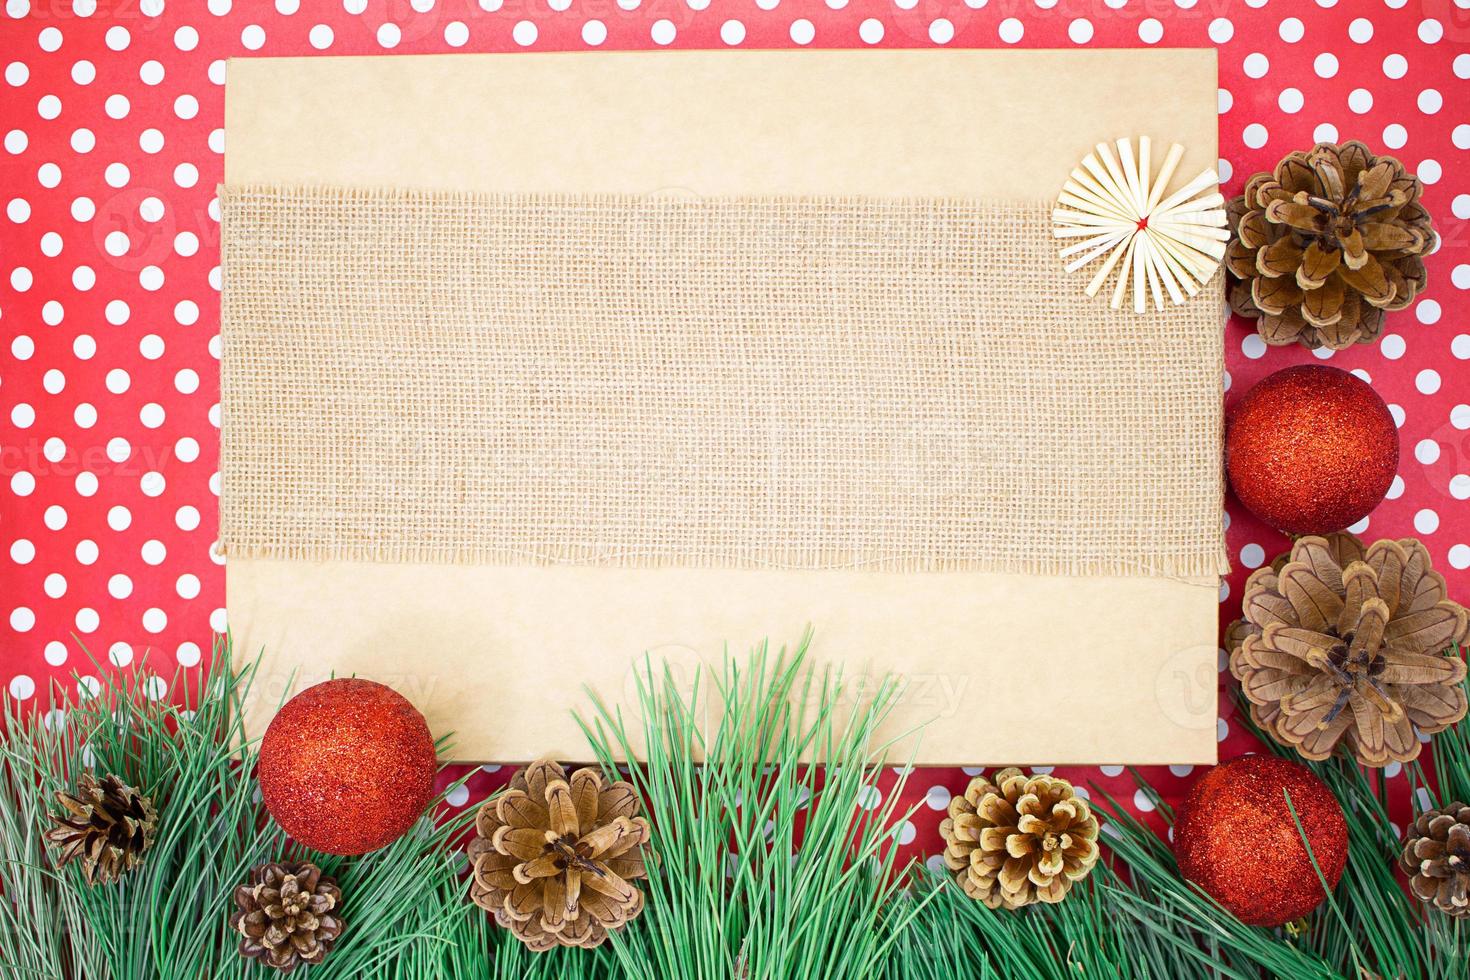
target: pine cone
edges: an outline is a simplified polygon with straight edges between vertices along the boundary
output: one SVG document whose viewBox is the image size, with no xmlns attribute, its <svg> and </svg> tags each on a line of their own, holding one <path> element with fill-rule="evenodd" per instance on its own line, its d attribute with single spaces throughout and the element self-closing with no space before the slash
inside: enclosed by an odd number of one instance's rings
<svg viewBox="0 0 1470 980">
<path fill-rule="evenodd" d="M 334 879 L 325 875 L 312 863 L 289 864 L 267 863 L 252 869 L 249 884 L 237 887 L 233 896 L 237 909 L 230 917 L 230 927 L 241 935 L 239 950 L 242 956 L 255 959 L 283 972 L 290 972 L 302 963 L 315 965 L 321 962 L 343 930 L 344 924 L 338 913 L 342 903 L 342 894 Z"/>
<path fill-rule="evenodd" d="M 1257 173 L 1247 183 L 1244 194 L 1226 207 L 1232 238 L 1226 256 L 1227 269 L 1238 279 L 1230 294 L 1232 308 L 1241 315 L 1258 319 L 1257 330 L 1268 344 L 1340 349 L 1374 341 L 1381 331 L 1385 311 L 1407 308 L 1427 282 L 1422 256 L 1431 251 L 1437 239 L 1428 213 L 1420 202 L 1423 184 L 1392 157 L 1375 157 L 1363 143 L 1352 141 L 1339 146 L 1320 142 L 1311 151 L 1291 153 L 1270 173 Z"/>
<path fill-rule="evenodd" d="M 45 832 L 45 839 L 60 848 L 56 864 L 61 867 L 74 860 L 80 860 L 88 885 L 113 882 L 139 864 L 151 844 L 157 821 L 156 811 L 150 800 L 114 775 L 107 775 L 100 782 L 90 771 L 79 776 L 76 795 L 58 792 L 54 796 L 66 813 L 51 817 L 59 825 Z"/>
<path fill-rule="evenodd" d="M 1429 810 L 1419 815 L 1406 834 L 1406 844 L 1400 859 L 1400 866 L 1409 877 L 1410 889 L 1417 898 L 1452 917 L 1470 918 L 1470 806 L 1456 801 L 1439 810 Z"/>
<path fill-rule="evenodd" d="M 1443 655 L 1467 637 L 1467 610 L 1446 598 L 1444 578 L 1432 570 L 1427 550 L 1413 539 L 1379 541 L 1366 548 L 1354 535 L 1344 533 L 1298 538 L 1289 554 L 1250 575 L 1243 599 L 1244 618 L 1227 630 L 1231 671 L 1239 679 L 1257 725 L 1310 760 L 1326 760 L 1342 742 L 1362 764 L 1377 767 L 1416 759 L 1422 749 L 1415 732 L 1430 734 L 1443 730 L 1466 716 L 1465 663 L 1458 655 Z"/>
<path fill-rule="evenodd" d="M 1020 769 L 1010 768 L 997 772 L 994 785 L 982 776 L 973 778 L 964 795 L 951 799 L 948 818 L 942 821 L 939 829 L 947 844 L 944 854 L 945 865 L 956 872 L 963 891 L 992 908 L 1014 909 L 1037 902 L 1056 903 L 1062 901 L 1072 883 L 1086 877 L 1098 860 L 1098 822 L 1067 780 L 1041 775 L 1027 777 Z"/>
<path fill-rule="evenodd" d="M 641 847 L 650 839 L 649 822 L 638 814 L 640 802 L 631 784 L 620 781 L 606 784 L 595 769 L 580 769 L 570 776 L 555 762 L 539 761 L 516 774 L 504 794 L 482 806 L 476 817 L 476 837 L 467 850 L 473 867 L 472 899 L 534 951 L 546 951 L 558 945 L 595 947 L 642 910 L 643 895 L 631 882 L 647 876 Z"/>
</svg>

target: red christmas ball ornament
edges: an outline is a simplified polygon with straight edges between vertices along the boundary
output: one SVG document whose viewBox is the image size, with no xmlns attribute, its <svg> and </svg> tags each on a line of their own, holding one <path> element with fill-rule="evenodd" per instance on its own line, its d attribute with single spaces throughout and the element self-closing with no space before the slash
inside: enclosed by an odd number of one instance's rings
<svg viewBox="0 0 1470 980">
<path fill-rule="evenodd" d="M 434 743 L 424 717 L 409 701 L 390 688 L 369 680 L 342 678 L 316 685 L 291 698 L 271 722 L 261 742 L 258 775 L 264 805 L 279 825 L 295 840 L 315 850 L 337 855 L 358 855 L 384 847 L 404 834 L 422 814 L 432 797 L 436 766 Z"/>
<path fill-rule="evenodd" d="M 1273 373 L 1249 390 L 1230 414 L 1225 442 L 1226 465 L 1231 487 L 1242 504 L 1266 523 L 1289 534 L 1325 534 L 1345 528 L 1361 519 L 1384 498 L 1396 474 L 1399 455 L 1398 431 L 1386 404 L 1370 386 L 1347 372 L 1321 365 L 1301 365 Z"/>
<path fill-rule="evenodd" d="M 1326 880 L 1335 888 L 1347 861 L 1348 832 L 1341 806 L 1326 785 L 1306 767 L 1271 755 L 1248 755 L 1212 768 L 1193 786 L 1180 809 L 1174 828 L 1174 849 L 1182 876 L 1197 884 L 1244 923 L 1272 927 L 1306 916 L 1326 898 L 1312 863 L 1313 856 Z M 1312 851 L 1310 858 L 1285 799 L 1288 794 Z"/>
</svg>

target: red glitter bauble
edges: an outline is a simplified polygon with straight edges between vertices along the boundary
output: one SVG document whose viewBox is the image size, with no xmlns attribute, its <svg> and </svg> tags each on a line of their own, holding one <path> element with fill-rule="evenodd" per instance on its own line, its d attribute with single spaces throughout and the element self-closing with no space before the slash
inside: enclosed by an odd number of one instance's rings
<svg viewBox="0 0 1470 980">
<path fill-rule="evenodd" d="M 270 723 L 261 743 L 258 776 L 264 804 L 277 823 L 295 840 L 318 851 L 338 855 L 357 855 L 384 847 L 407 832 L 432 799 L 436 767 L 434 743 L 422 714 L 392 688 L 367 680 L 344 678 L 317 684 L 291 699 Z"/>
<path fill-rule="evenodd" d="M 1384 498 L 1396 474 L 1399 455 L 1398 431 L 1386 404 L 1369 385 L 1347 372 L 1321 365 L 1302 365 L 1273 373 L 1248 391 L 1230 415 L 1225 445 L 1227 471 L 1232 489 L 1245 507 L 1268 524 L 1289 534 L 1326 534 L 1358 522 Z"/>
<path fill-rule="evenodd" d="M 1210 769 L 1191 789 L 1174 824 L 1174 848 L 1182 876 L 1197 884 L 1245 924 L 1274 927 L 1307 915 L 1326 898 L 1310 858 L 1314 856 L 1326 880 L 1335 888 L 1347 861 L 1348 833 L 1341 806 L 1326 785 L 1306 767 L 1271 755 L 1248 755 Z M 1310 857 L 1286 803 L 1288 793 L 1311 849 Z"/>
</svg>

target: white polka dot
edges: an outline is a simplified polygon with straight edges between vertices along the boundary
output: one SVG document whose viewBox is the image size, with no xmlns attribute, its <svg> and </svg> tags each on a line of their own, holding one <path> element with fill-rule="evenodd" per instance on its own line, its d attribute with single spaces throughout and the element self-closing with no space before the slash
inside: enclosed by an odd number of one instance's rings
<svg viewBox="0 0 1470 980">
<path fill-rule="evenodd" d="M 1339 71 L 1339 62 L 1335 55 L 1327 51 L 1316 56 L 1313 65 L 1315 74 L 1324 79 L 1334 77 Z"/>
<path fill-rule="evenodd" d="M 952 41 L 955 35 L 955 29 L 953 24 L 949 19 L 939 18 L 930 23 L 928 30 L 928 35 L 932 43 L 943 45 Z"/>
<path fill-rule="evenodd" d="M 217 633 L 222 634 L 226 633 L 228 627 L 226 610 L 223 608 L 217 608 L 211 612 L 209 619 L 212 630 Z"/>
<path fill-rule="evenodd" d="M 1068 37 L 1075 44 L 1087 44 L 1093 39 L 1095 30 L 1091 21 L 1085 18 L 1076 18 L 1068 24 Z"/>
<path fill-rule="evenodd" d="M 650 36 L 653 42 L 662 46 L 670 44 L 674 41 L 677 32 L 674 23 L 667 19 L 658 19 L 652 26 L 650 30 Z"/>
<path fill-rule="evenodd" d="M 1419 441 L 1415 446 L 1414 451 L 1415 459 L 1422 464 L 1427 465 L 1433 464 L 1439 459 L 1441 452 L 1438 442 L 1431 438 L 1427 438 Z"/>
<path fill-rule="evenodd" d="M 29 78 L 29 69 L 26 64 L 19 62 L 12 62 L 6 65 L 5 74 L 6 81 L 10 86 L 18 87 L 26 84 Z"/>
<path fill-rule="evenodd" d="M 29 564 L 35 557 L 35 548 L 32 542 L 27 539 L 16 539 L 11 545 L 9 554 L 13 562 L 20 565 Z"/>
<path fill-rule="evenodd" d="M 1437 301 L 1430 299 L 1420 299 L 1415 307 L 1415 314 L 1420 323 L 1431 325 L 1439 321 L 1442 313 L 1440 305 Z"/>
<path fill-rule="evenodd" d="M 37 175 L 38 182 L 43 186 L 49 188 L 55 188 L 61 180 L 61 170 L 56 164 L 48 162 L 43 164 L 38 168 Z"/>
<path fill-rule="evenodd" d="M 1405 127 L 1397 123 L 1392 123 L 1385 127 L 1382 136 L 1383 142 L 1388 148 L 1397 149 L 1405 145 L 1408 137 Z"/>
<path fill-rule="evenodd" d="M 118 25 L 108 29 L 104 39 L 108 48 L 114 51 L 121 51 L 126 49 L 131 41 L 131 36 L 125 27 Z"/>
<path fill-rule="evenodd" d="M 1457 570 L 1463 570 L 1470 567 L 1470 545 L 1461 543 L 1453 546 L 1449 549 L 1448 558 L 1450 565 Z"/>
<path fill-rule="evenodd" d="M 397 46 L 401 39 L 401 29 L 394 23 L 384 23 L 377 29 L 376 36 L 378 44 L 385 49 L 391 49 Z"/>
<path fill-rule="evenodd" d="M 1416 169 L 1416 175 L 1425 185 L 1432 185 L 1438 183 L 1442 176 L 1442 168 L 1436 160 L 1430 159 L 1424 159 Z"/>
<path fill-rule="evenodd" d="M 865 44 L 878 44 L 884 37 L 884 24 L 875 18 L 867 18 L 859 26 L 859 37 Z"/>
<path fill-rule="evenodd" d="M 1268 131 L 1262 123 L 1252 123 L 1245 128 L 1242 134 L 1242 138 L 1246 146 L 1254 149 L 1258 149 L 1264 146 L 1268 140 Z"/>
<path fill-rule="evenodd" d="M 1470 499 L 1470 474 L 1457 474 L 1450 480 L 1448 488 L 1452 497 L 1458 500 L 1463 500 Z"/>
<path fill-rule="evenodd" d="M 723 43 L 733 46 L 742 43 L 746 36 L 746 27 L 740 20 L 731 19 L 724 22 L 720 29 L 720 36 Z"/>
<path fill-rule="evenodd" d="M 1402 79 L 1407 72 L 1408 66 L 1407 59 L 1401 54 L 1394 53 L 1386 56 L 1382 64 L 1382 70 L 1385 76 L 1391 79 Z"/>
<path fill-rule="evenodd" d="M 47 643 L 44 652 L 44 657 L 47 663 L 52 666 L 61 666 L 66 663 L 68 655 L 66 645 L 60 641 L 53 640 Z"/>
<path fill-rule="evenodd" d="M 1224 44 L 1230 41 L 1234 34 L 1234 25 L 1228 18 L 1218 17 L 1210 22 L 1208 29 L 1208 35 L 1215 44 Z"/>
<path fill-rule="evenodd" d="M 1456 126 L 1452 132 L 1452 141 L 1455 146 L 1460 149 L 1470 149 L 1470 124 L 1461 124 Z"/>
<path fill-rule="evenodd" d="M 1418 107 L 1421 112 L 1432 115 L 1439 112 L 1443 104 L 1443 97 L 1436 89 L 1425 89 L 1419 93 L 1417 100 Z"/>
<path fill-rule="evenodd" d="M 1390 334 L 1384 336 L 1380 342 L 1379 348 L 1381 355 L 1390 360 L 1396 360 L 1402 357 L 1406 350 L 1406 343 L 1402 335 Z"/>
<path fill-rule="evenodd" d="M 8 202 L 6 210 L 9 220 L 18 224 L 25 223 L 31 217 L 31 208 L 27 201 L 17 198 Z"/>
<path fill-rule="evenodd" d="M 462 807 L 469 801 L 469 790 L 467 786 L 463 785 L 458 785 L 451 788 L 445 795 L 445 802 L 449 805 L 455 807 Z"/>
<path fill-rule="evenodd" d="M 1249 359 L 1258 359 L 1265 354 L 1267 346 L 1262 338 L 1257 333 L 1246 336 L 1242 341 L 1241 346 L 1242 353 Z"/>
<path fill-rule="evenodd" d="M 175 516 L 176 525 L 183 531 L 192 531 L 197 529 L 200 523 L 200 515 L 198 510 L 192 506 L 186 505 L 178 509 Z"/>
<path fill-rule="evenodd" d="M 872 785 L 866 785 L 861 787 L 857 796 L 857 805 L 866 810 L 872 810 L 878 807 L 882 801 L 882 792 Z"/>
<path fill-rule="evenodd" d="M 1466 219 L 1470 219 L 1470 194 L 1458 194 L 1452 201 L 1451 208 L 1452 212 L 1457 218 Z"/>
<path fill-rule="evenodd" d="M 1241 563 L 1246 567 L 1253 569 L 1258 567 L 1264 563 L 1265 558 L 1264 549 L 1258 544 L 1252 543 L 1246 545 L 1241 549 L 1240 556 Z"/>
<path fill-rule="evenodd" d="M 1396 499 L 1402 496 L 1405 489 L 1405 484 L 1401 476 L 1395 475 L 1389 489 L 1385 495 L 1386 499 Z"/>
<path fill-rule="evenodd" d="M 324 50 L 332 45 L 334 38 L 334 33 L 331 27 L 325 24 L 317 24 L 311 28 L 308 34 L 308 40 L 312 47 L 318 50 Z M 446 28 L 446 40 L 450 36 Z M 450 29 L 455 25 L 451 24 Z"/>
<path fill-rule="evenodd" d="M 1221 115 L 1228 113 L 1232 109 L 1234 100 L 1233 95 L 1228 89 L 1220 88 L 1217 92 L 1217 113 Z"/>
<path fill-rule="evenodd" d="M 1304 107 L 1304 97 L 1301 91 L 1295 88 L 1287 88 L 1282 91 L 1278 98 L 1279 108 L 1284 112 L 1291 114 L 1298 112 Z"/>
<path fill-rule="evenodd" d="M 134 660 L 134 651 L 130 644 L 123 642 L 116 642 L 109 647 L 108 657 L 113 666 L 121 668 L 128 667 Z"/>
<path fill-rule="evenodd" d="M 1415 383 L 1417 390 L 1423 394 L 1430 395 L 1435 394 L 1441 386 L 1441 378 L 1437 371 L 1430 369 L 1425 369 L 1416 374 Z"/>
<path fill-rule="evenodd" d="M 1287 17 L 1280 22 L 1278 32 L 1281 39 L 1288 43 L 1297 43 L 1303 39 L 1305 32 L 1303 22 L 1295 17 Z"/>
<path fill-rule="evenodd" d="M 452 47 L 460 47 L 467 43 L 469 36 L 468 26 L 463 21 L 453 21 L 445 27 L 444 35 L 445 43 Z"/>
<path fill-rule="evenodd" d="M 143 544 L 140 550 L 140 556 L 145 563 L 154 566 L 161 564 L 166 557 L 166 549 L 162 541 L 151 539 Z"/>
<path fill-rule="evenodd" d="M 12 475 L 10 483 L 12 493 L 19 497 L 27 497 L 34 491 L 36 482 L 33 474 L 25 471 L 21 471 Z"/>
<path fill-rule="evenodd" d="M 1402 406 L 1389 402 L 1388 406 L 1390 413 L 1394 420 L 1396 427 L 1401 428 L 1406 420 L 1406 414 Z"/>
<path fill-rule="evenodd" d="M 36 688 L 35 681 L 29 676 L 22 673 L 12 678 L 8 686 L 9 694 L 18 701 L 27 700 L 34 696 Z M 11 620 L 12 626 L 22 632 L 29 630 L 34 623 L 34 615 L 30 616 L 30 623 L 23 628 L 17 625 L 17 615 L 23 611 L 18 609 L 12 613 Z M 29 609 L 24 611 L 29 613 Z"/>
<path fill-rule="evenodd" d="M 1139 23 L 1138 30 L 1138 37 L 1146 44 L 1157 44 L 1163 37 L 1164 31 L 1162 23 L 1157 18 L 1146 18 Z"/>
<path fill-rule="evenodd" d="M 197 304 L 190 300 L 184 300 L 175 305 L 174 312 L 175 321 L 182 325 L 189 326 L 196 322 L 199 316 L 199 310 Z"/>
<path fill-rule="evenodd" d="M 264 29 L 260 25 L 252 24 L 246 26 L 241 33 L 241 43 L 248 50 L 258 50 L 264 45 L 266 37 Z"/>
<path fill-rule="evenodd" d="M 76 544 L 75 555 L 80 564 L 89 566 L 95 563 L 100 555 L 100 550 L 96 542 L 89 539 L 83 539 Z"/>
<path fill-rule="evenodd" d="M 174 112 L 179 118 L 184 120 L 193 119 L 198 113 L 198 101 L 194 96 L 187 94 L 182 94 L 174 101 Z"/>
<path fill-rule="evenodd" d="M 1247 55 L 1242 64 L 1243 70 L 1247 76 L 1258 79 L 1266 75 L 1269 70 L 1269 61 L 1265 55 L 1258 52 Z"/>
<path fill-rule="evenodd" d="M 793 42 L 803 46 L 811 43 L 815 36 L 815 29 L 812 21 L 802 18 L 792 22 L 789 33 Z"/>
<path fill-rule="evenodd" d="M 1425 508 L 1419 511 L 1414 515 L 1413 523 L 1416 531 L 1421 534 L 1432 534 L 1438 529 L 1440 522 L 1439 516 L 1434 510 Z"/>
<path fill-rule="evenodd" d="M 126 165 L 119 163 L 113 163 L 108 165 L 104 172 L 104 179 L 111 187 L 120 188 L 126 186 L 130 179 L 130 172 Z"/>
<path fill-rule="evenodd" d="M 1443 25 L 1437 20 L 1430 17 L 1420 22 L 1417 32 L 1420 40 L 1426 44 L 1434 44 L 1442 39 L 1444 32 Z"/>
<path fill-rule="evenodd" d="M 1456 77 L 1463 79 L 1470 79 L 1470 52 L 1458 54 L 1452 64 L 1453 70 Z"/>
<path fill-rule="evenodd" d="M 94 609 L 84 607 L 75 614 L 75 625 L 78 632 L 88 634 L 95 632 L 100 624 L 100 617 Z"/>
<path fill-rule="evenodd" d="M 1449 417 L 1452 426 L 1457 429 L 1462 430 L 1470 429 L 1470 404 L 1462 404 L 1455 405 L 1451 410 Z"/>
<path fill-rule="evenodd" d="M 179 666 L 189 668 L 199 665 L 202 658 L 201 648 L 193 642 L 186 642 L 177 647 L 175 658 Z"/>
<path fill-rule="evenodd" d="M 162 609 L 154 607 L 146 610 L 142 617 L 142 626 L 148 633 L 156 634 L 163 631 L 167 624 L 167 616 Z"/>
<path fill-rule="evenodd" d="M 76 493 L 84 497 L 94 496 L 99 488 L 99 481 L 95 474 L 88 472 L 78 473 L 75 482 Z"/>
<path fill-rule="evenodd" d="M 1372 22 L 1365 18 L 1360 17 L 1355 19 L 1348 25 L 1348 36 L 1354 43 L 1365 44 L 1373 38 L 1374 30 Z"/>
<path fill-rule="evenodd" d="M 83 59 L 73 64 L 71 71 L 71 76 L 74 82 L 79 85 L 88 85 L 96 79 L 96 69 L 94 64 L 90 61 Z"/>
<path fill-rule="evenodd" d="M 1364 88 L 1358 88 L 1350 92 L 1347 102 L 1349 109 L 1355 113 L 1361 114 L 1369 112 L 1373 105 L 1373 97 L 1371 92 Z"/>
<path fill-rule="evenodd" d="M 191 437 L 185 436 L 176 441 L 174 451 L 174 456 L 182 462 L 191 463 L 198 459 L 200 452 L 198 441 Z"/>
<path fill-rule="evenodd" d="M 530 46 L 536 42 L 539 32 L 536 24 L 530 21 L 523 20 L 516 23 L 512 31 L 512 37 L 516 44 L 523 46 Z"/>
<path fill-rule="evenodd" d="M 41 97 L 37 104 L 37 113 L 42 119 L 52 120 L 58 117 L 62 109 L 62 105 L 60 99 L 54 95 L 47 95 Z"/>
<path fill-rule="evenodd" d="M 96 146 L 96 139 L 94 133 L 88 128 L 78 128 L 71 134 L 70 145 L 75 152 L 82 154 L 90 152 Z"/>
<path fill-rule="evenodd" d="M 599 46 L 607 39 L 608 33 L 607 27 L 601 20 L 588 20 L 582 27 L 581 34 L 583 42 L 590 46 Z"/>
<path fill-rule="evenodd" d="M 129 576 L 119 573 L 110 577 L 107 586 L 109 594 L 114 598 L 125 599 L 133 593 L 133 583 Z"/>
<path fill-rule="evenodd" d="M 184 26 L 176 30 L 174 36 L 174 44 L 181 51 L 189 52 L 195 49 L 198 45 L 199 37 L 197 30 L 190 26 Z"/>
<path fill-rule="evenodd" d="M 181 163 L 174 169 L 174 179 L 176 184 L 183 188 L 194 187 L 198 180 L 198 169 L 191 163 Z"/>
</svg>

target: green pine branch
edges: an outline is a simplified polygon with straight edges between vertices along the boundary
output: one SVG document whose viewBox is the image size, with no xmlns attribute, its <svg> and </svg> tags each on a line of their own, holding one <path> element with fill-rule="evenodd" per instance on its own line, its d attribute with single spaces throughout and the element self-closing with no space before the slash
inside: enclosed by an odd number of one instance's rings
<svg viewBox="0 0 1470 980">
<path fill-rule="evenodd" d="M 297 972 L 307 980 L 826 980 L 1030 980 L 1218 978 L 1222 980 L 1360 980 L 1368 972 L 1384 978 L 1459 980 L 1470 975 L 1470 923 L 1427 912 L 1402 889 L 1394 870 L 1401 842 L 1388 817 L 1390 794 L 1405 791 L 1343 758 L 1309 764 L 1342 803 L 1349 830 L 1349 864 L 1330 901 L 1311 915 L 1300 933 L 1245 926 L 1180 876 L 1168 843 L 1094 786 L 1094 804 L 1105 819 L 1106 860 L 1060 904 L 995 911 L 966 897 L 945 873 L 896 866 L 896 837 L 905 819 L 896 790 L 874 807 L 871 784 L 901 747 L 882 733 L 901 691 L 891 679 L 864 689 L 810 663 L 805 640 L 790 654 L 759 649 L 685 685 L 668 665 L 645 660 L 632 705 L 599 702 L 580 720 L 602 768 L 633 781 L 645 798 L 655 830 L 645 912 L 601 949 L 531 954 L 468 900 L 460 841 L 473 813 L 421 824 L 385 850 L 359 858 L 335 858 L 289 847 L 263 811 L 254 780 L 255 746 L 245 739 L 239 707 L 249 694 L 253 668 L 234 669 L 228 648 L 216 649 L 212 673 L 183 675 L 167 696 L 155 698 L 138 671 L 78 699 L 54 691 L 52 711 L 21 713 L 7 699 L 0 747 L 0 975 L 21 980 L 262 980 L 272 972 L 238 956 L 227 922 L 234 888 L 257 862 L 273 859 L 314 860 L 342 884 L 346 931 L 323 965 Z M 116 773 L 154 798 L 161 818 L 147 861 L 116 885 L 88 887 L 74 866 L 57 872 L 42 838 L 56 789 L 69 789 L 87 767 Z M 1470 731 L 1463 726 L 1436 736 L 1429 765 L 1408 767 L 1415 810 L 1470 796 Z M 1167 822 L 1174 817 L 1141 778 L 1137 781 Z M 648 761 L 628 769 L 620 761 L 635 755 Z"/>
</svg>

